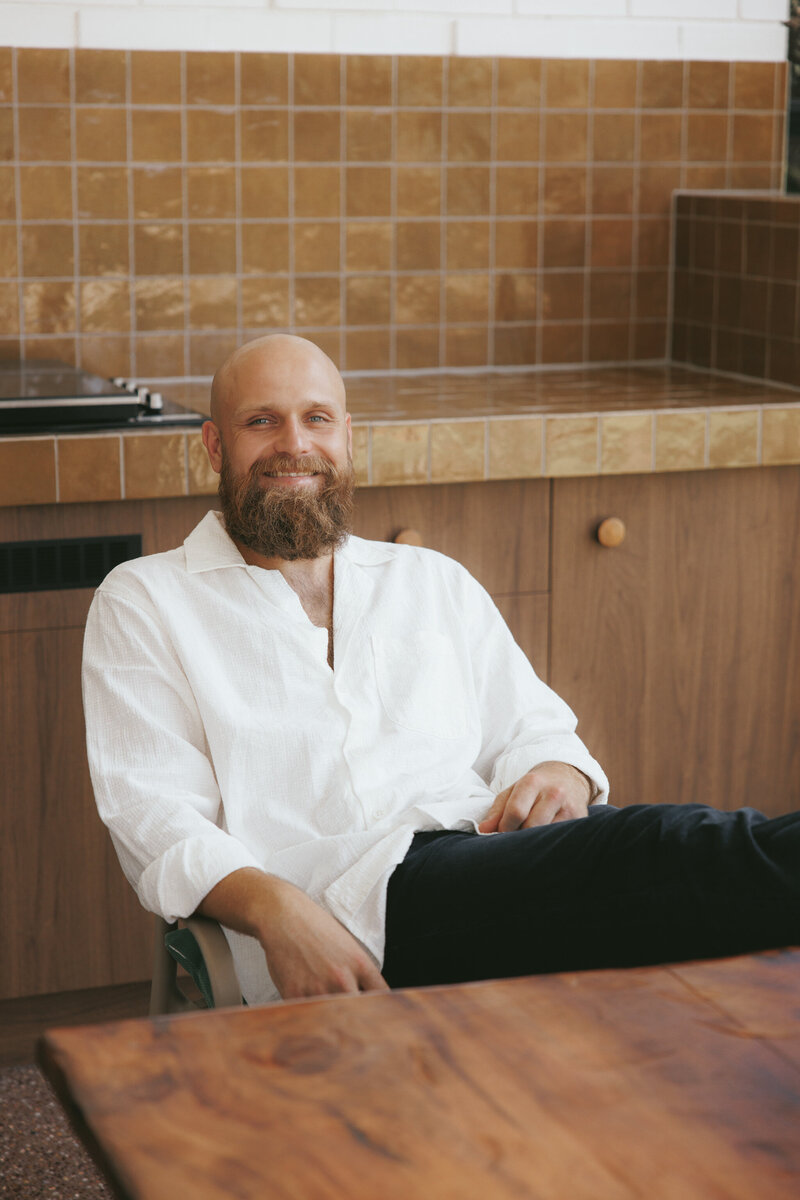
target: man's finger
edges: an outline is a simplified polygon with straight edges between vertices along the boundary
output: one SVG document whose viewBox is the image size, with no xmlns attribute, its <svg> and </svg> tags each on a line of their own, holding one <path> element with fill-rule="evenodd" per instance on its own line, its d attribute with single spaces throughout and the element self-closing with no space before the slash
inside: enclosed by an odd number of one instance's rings
<svg viewBox="0 0 800 1200">
<path fill-rule="evenodd" d="M 499 822 L 502 816 L 506 801 L 512 789 L 508 788 L 497 794 L 486 816 L 478 825 L 478 829 L 480 833 L 489 833 L 497 831 Z"/>
<path fill-rule="evenodd" d="M 544 794 L 538 798 L 524 822 L 521 824 L 520 828 L 530 828 L 543 826 L 553 823 L 562 807 L 562 797 Z"/>
</svg>

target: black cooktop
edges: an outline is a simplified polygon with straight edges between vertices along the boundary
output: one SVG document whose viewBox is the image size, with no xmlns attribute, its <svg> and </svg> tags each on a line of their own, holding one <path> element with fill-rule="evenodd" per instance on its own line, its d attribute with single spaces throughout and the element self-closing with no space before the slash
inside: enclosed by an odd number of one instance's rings
<svg viewBox="0 0 800 1200">
<path fill-rule="evenodd" d="M 24 360 L 0 364 L 0 433 L 91 432 L 110 429 L 130 429 L 177 426 L 200 426 L 206 418 L 203 414 L 191 411 L 172 401 L 164 400 L 158 392 L 123 379 L 110 380 L 56 361 L 42 360 Z"/>
</svg>

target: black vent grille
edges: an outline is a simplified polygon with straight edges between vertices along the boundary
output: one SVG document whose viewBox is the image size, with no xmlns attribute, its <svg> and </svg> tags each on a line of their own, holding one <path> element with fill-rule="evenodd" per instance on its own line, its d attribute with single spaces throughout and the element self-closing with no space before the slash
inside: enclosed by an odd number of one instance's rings
<svg viewBox="0 0 800 1200">
<path fill-rule="evenodd" d="M 141 556 L 142 552 L 141 534 L 116 536 L 0 543 L 0 593 L 25 592 L 96 587 L 113 567 L 124 561 Z"/>
</svg>

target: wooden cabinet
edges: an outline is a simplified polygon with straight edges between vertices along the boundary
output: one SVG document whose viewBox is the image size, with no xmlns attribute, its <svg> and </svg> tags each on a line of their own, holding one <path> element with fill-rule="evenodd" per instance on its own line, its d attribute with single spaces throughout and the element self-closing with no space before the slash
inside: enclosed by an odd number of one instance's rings
<svg viewBox="0 0 800 1200">
<path fill-rule="evenodd" d="M 725 809 L 748 805 L 774 815 L 800 807 L 800 599 L 797 576 L 800 559 L 800 468 L 782 468 L 559 480 L 553 484 L 550 682 L 580 716 L 579 732 L 610 775 L 614 802 L 703 802 Z M 625 540 L 615 548 L 601 547 L 595 535 L 600 521 L 613 515 L 625 523 Z"/>
</svg>

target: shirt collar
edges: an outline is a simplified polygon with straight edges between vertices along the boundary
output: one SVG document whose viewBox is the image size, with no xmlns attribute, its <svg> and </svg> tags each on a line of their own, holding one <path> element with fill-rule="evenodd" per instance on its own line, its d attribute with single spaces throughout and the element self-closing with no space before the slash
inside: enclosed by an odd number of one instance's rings
<svg viewBox="0 0 800 1200">
<path fill-rule="evenodd" d="M 225 530 L 221 513 L 213 510 L 208 512 L 184 541 L 186 568 L 189 573 L 197 573 L 229 567 L 247 567 L 238 549 Z M 385 550 L 382 543 L 369 541 L 350 535 L 337 553 L 353 564 L 365 566 L 378 565 L 390 561 L 393 556 L 391 547 L 387 544 Z"/>
</svg>

